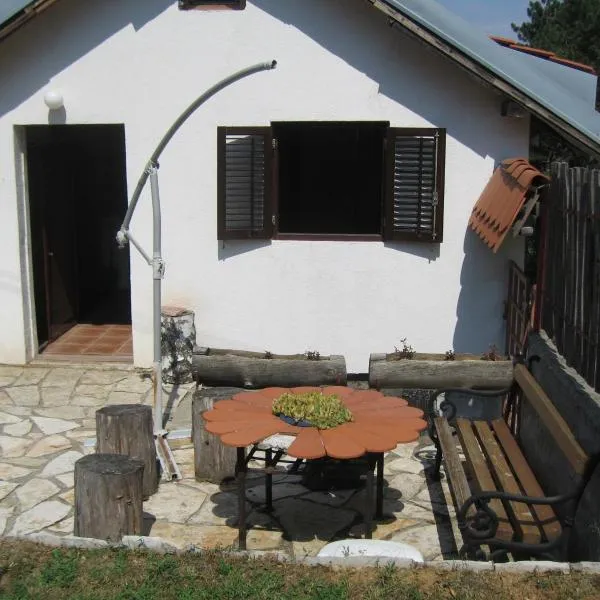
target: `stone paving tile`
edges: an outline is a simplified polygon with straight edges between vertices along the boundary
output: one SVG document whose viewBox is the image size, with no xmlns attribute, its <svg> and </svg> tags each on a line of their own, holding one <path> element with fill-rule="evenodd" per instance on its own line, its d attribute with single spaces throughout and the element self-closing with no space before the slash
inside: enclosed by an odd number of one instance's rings
<svg viewBox="0 0 600 600">
<path fill-rule="evenodd" d="M 106 399 L 88 395 L 79 395 L 76 391 L 76 394 L 71 398 L 70 403 L 71 406 L 94 407 L 100 408 L 105 405 L 105 400 Z M 107 390 L 106 389 L 106 397 L 110 391 Z"/>
<path fill-rule="evenodd" d="M 206 498 L 206 494 L 200 492 L 173 482 L 171 485 L 160 485 L 157 493 L 144 503 L 144 511 L 151 514 L 160 520 L 167 520 L 173 522 L 184 523 L 195 513 L 199 510 Z"/>
<path fill-rule="evenodd" d="M 0 480 L 0 500 L 2 500 L 9 494 L 17 487 L 18 487 L 18 484 Z"/>
<path fill-rule="evenodd" d="M 0 435 L 0 455 L 5 459 L 13 457 L 19 457 L 23 455 L 32 442 L 28 439 L 24 438 Z"/>
<path fill-rule="evenodd" d="M 0 507 L 0 536 L 5 532 L 9 519 L 15 511 L 15 507 Z"/>
<path fill-rule="evenodd" d="M 50 369 L 46 368 L 40 368 L 30 367 L 22 371 L 24 372 L 14 381 L 13 386 L 36 385 L 42 381 L 45 376 L 49 373 Z"/>
<path fill-rule="evenodd" d="M 57 419 L 69 420 L 70 421 L 87 418 L 88 414 L 88 410 L 86 407 L 82 407 L 69 405 L 65 405 L 61 406 L 57 406 L 48 408 L 38 408 L 34 409 L 34 413 L 39 416 Z"/>
<path fill-rule="evenodd" d="M 103 385 L 112 385 L 127 378 L 129 374 L 127 371 L 121 370 L 88 370 L 83 374 L 79 380 L 79 384 Z"/>
<path fill-rule="evenodd" d="M 84 455 L 80 452 L 71 450 L 66 452 L 51 460 L 44 468 L 41 473 L 42 476 L 49 477 L 65 473 L 73 470 L 76 461 Z"/>
<path fill-rule="evenodd" d="M 13 406 L 13 403 L 11 399 L 8 395 L 4 390 L 0 389 L 0 406 Z"/>
<path fill-rule="evenodd" d="M 74 485 L 74 473 L 73 471 L 62 474 L 58 475 L 57 475 L 53 478 L 59 481 L 63 486 L 68 487 L 73 487 Z"/>
<path fill-rule="evenodd" d="M 204 549 L 233 547 L 236 544 L 238 535 L 237 529 L 221 525 L 208 527 L 157 521 L 151 526 L 150 535 L 159 537 L 178 548 L 182 549 L 192 546 Z"/>
<path fill-rule="evenodd" d="M 13 424 L 20 423 L 22 419 L 21 419 L 17 416 L 10 414 L 11 413 L 0 412 L 0 425 L 9 424 Z"/>
<path fill-rule="evenodd" d="M 25 436 L 30 432 L 32 427 L 32 423 L 28 418 L 17 423 L 9 425 L 4 425 L 3 432 L 11 436 Z"/>
<path fill-rule="evenodd" d="M 32 457 L 38 457 L 56 453 L 57 452 L 71 448 L 73 442 L 67 438 L 61 435 L 52 435 L 43 438 L 36 442 L 28 451 L 27 456 Z"/>
<path fill-rule="evenodd" d="M 0 366 L 0 387 L 8 386 L 13 384 L 21 375 L 23 371 L 23 368 L 19 367 Z"/>
<path fill-rule="evenodd" d="M 48 526 L 48 531 L 55 533 L 64 534 L 73 534 L 74 530 L 74 517 L 68 517 L 60 521 L 49 527 Z"/>
<path fill-rule="evenodd" d="M 456 548 L 453 535 L 444 535 L 440 541 L 440 532 L 437 525 L 429 525 L 424 527 L 413 528 L 401 531 L 391 537 L 391 541 L 395 541 L 405 543 L 417 547 L 422 554 L 425 560 L 431 560 L 445 553 L 456 553 Z"/>
<path fill-rule="evenodd" d="M 25 386 L 21 387 L 17 387 L 5 388 L 6 391 L 15 405 L 24 406 L 38 406 L 40 402 L 40 393 L 37 386 Z"/>
<path fill-rule="evenodd" d="M 142 394 L 129 392 L 119 391 L 110 392 L 107 398 L 106 404 L 138 404 L 142 402 Z"/>
<path fill-rule="evenodd" d="M 79 424 L 73 421 L 68 421 L 63 419 L 46 417 L 32 416 L 31 419 L 42 432 L 47 435 L 62 433 L 79 427 Z"/>
<path fill-rule="evenodd" d="M 75 389 L 74 393 L 76 398 L 79 397 L 84 397 L 93 398 L 95 404 L 100 400 L 105 400 L 112 389 L 113 386 L 109 385 L 89 384 L 79 384 Z M 71 403 L 74 404 L 73 400 Z"/>
<path fill-rule="evenodd" d="M 37 469 L 43 466 L 47 460 L 46 458 L 42 457 L 34 457 L 22 456 L 8 459 L 14 465 L 29 468 Z"/>
<path fill-rule="evenodd" d="M 35 478 L 28 481 L 16 490 L 15 495 L 18 500 L 21 511 L 26 510 L 53 496 L 60 491 L 57 485 L 46 479 Z"/>
<path fill-rule="evenodd" d="M 71 509 L 71 507 L 62 502 L 54 500 L 49 500 L 41 503 L 26 511 L 21 513 L 15 520 L 15 522 L 10 532 L 11 535 L 22 535 L 41 530 L 61 520 L 67 516 Z"/>
<path fill-rule="evenodd" d="M 32 470 L 24 468 L 7 463 L 0 463 L 0 480 L 11 480 L 20 479 L 30 474 Z"/>
<path fill-rule="evenodd" d="M 45 388 L 41 388 L 41 406 L 45 408 L 68 406 L 72 388 L 58 387 L 47 387 Z"/>
<path fill-rule="evenodd" d="M 73 388 L 82 377 L 82 372 L 80 369 L 69 367 L 58 367 L 51 370 L 51 371 L 44 379 L 41 383 L 41 387 L 59 387 L 64 389 Z"/>
<path fill-rule="evenodd" d="M 14 405 L 11 400 L 11 405 L 2 405 L 2 411 L 9 414 L 22 417 L 26 416 L 30 416 L 32 413 L 32 408 L 24 406 L 18 406 Z"/>
<path fill-rule="evenodd" d="M 152 388 L 152 380 L 149 378 L 143 378 L 138 374 L 132 374 L 117 382 L 114 388 L 114 391 L 119 391 L 144 394 Z"/>
</svg>

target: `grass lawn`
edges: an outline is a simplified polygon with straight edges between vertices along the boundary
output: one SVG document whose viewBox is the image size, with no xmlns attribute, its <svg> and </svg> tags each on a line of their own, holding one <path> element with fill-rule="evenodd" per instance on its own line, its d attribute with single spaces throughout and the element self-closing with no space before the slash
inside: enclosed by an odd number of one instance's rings
<svg viewBox="0 0 600 600">
<path fill-rule="evenodd" d="M 498 600 L 510 599 L 521 600 L 600 599 L 600 577 L 585 575 L 516 575 L 437 571 L 432 569 L 399 570 L 389 566 L 358 570 L 340 570 L 281 563 L 270 560 L 238 558 L 231 554 L 216 552 L 197 554 L 165 555 L 116 549 L 91 551 L 49 548 L 31 543 L 0 541 L 0 598 L 7 600 L 47 599 L 108 600 L 167 600 L 302 599 L 341 600 L 346 598 L 427 600 L 431 599 Z"/>
</svg>

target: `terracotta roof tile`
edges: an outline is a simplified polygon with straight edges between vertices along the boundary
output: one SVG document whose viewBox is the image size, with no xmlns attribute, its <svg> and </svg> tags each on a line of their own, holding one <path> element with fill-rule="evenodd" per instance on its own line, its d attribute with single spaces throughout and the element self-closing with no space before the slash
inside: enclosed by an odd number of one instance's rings
<svg viewBox="0 0 600 600">
<path fill-rule="evenodd" d="M 592 66 L 557 56 L 554 52 L 548 51 L 522 44 L 513 39 L 500 36 L 489 35 L 490 39 L 500 45 L 514 50 L 532 55 L 566 66 L 589 73 L 596 76 L 596 70 Z"/>
<path fill-rule="evenodd" d="M 549 60 L 567 66 L 587 72 L 594 75 L 597 74 L 595 70 L 592 66 L 574 61 L 563 58 L 557 56 L 549 57 Z"/>
<path fill-rule="evenodd" d="M 469 222 L 471 227 L 493 251 L 497 252 L 516 219 L 527 197 L 530 188 L 537 183 L 541 183 L 549 179 L 522 157 L 504 161 L 496 170 L 483 191 L 472 212 Z"/>
<path fill-rule="evenodd" d="M 546 58 L 554 57 L 555 53 L 541 49 L 528 46 L 521 44 L 516 43 L 509 46 L 509 47 L 515 50 L 541 57 Z"/>
<path fill-rule="evenodd" d="M 518 42 L 514 39 L 501 36 L 490 35 L 489 37 L 494 41 L 500 45 L 506 46 L 510 46 L 518 44 Z"/>
</svg>

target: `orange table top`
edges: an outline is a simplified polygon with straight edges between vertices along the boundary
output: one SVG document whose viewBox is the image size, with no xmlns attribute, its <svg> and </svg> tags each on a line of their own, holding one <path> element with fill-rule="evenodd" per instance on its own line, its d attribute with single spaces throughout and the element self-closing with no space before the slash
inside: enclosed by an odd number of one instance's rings
<svg viewBox="0 0 600 600">
<path fill-rule="evenodd" d="M 257 443 L 274 434 L 288 434 L 296 437 L 286 452 L 291 456 L 306 459 L 315 459 L 327 456 L 338 459 L 358 458 L 368 452 L 379 453 L 394 449 L 398 444 L 415 441 L 426 426 L 421 409 L 410 407 L 405 399 L 386 396 L 376 390 L 357 390 L 342 386 L 324 387 L 302 387 L 288 388 L 274 387 L 256 391 L 238 393 L 230 399 L 217 402 L 212 410 L 203 413 L 206 431 L 219 435 L 225 446 L 244 447 Z M 300 393 L 318 390 L 324 394 L 336 394 L 353 414 L 353 421 L 323 431 L 314 427 L 300 427 L 286 423 L 272 413 L 272 401 L 287 392 Z"/>
</svg>

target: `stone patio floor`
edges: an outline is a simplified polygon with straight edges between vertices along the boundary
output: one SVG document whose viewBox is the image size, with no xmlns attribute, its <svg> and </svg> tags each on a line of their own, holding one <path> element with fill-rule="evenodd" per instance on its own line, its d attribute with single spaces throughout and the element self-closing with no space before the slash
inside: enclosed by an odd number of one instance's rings
<svg viewBox="0 0 600 600">
<path fill-rule="evenodd" d="M 11 536 L 43 531 L 64 536 L 73 535 L 73 472 L 75 460 L 94 450 L 91 441 L 95 436 L 95 410 L 109 403 L 152 403 L 152 386 L 148 373 L 126 365 L 93 364 L 79 365 L 45 363 L 22 367 L 0 366 L 0 535 Z M 273 488 L 274 510 L 270 514 L 261 510 L 264 493 L 264 478 L 251 462 L 248 483 L 248 550 L 277 550 L 291 557 L 313 556 L 331 540 L 361 536 L 364 490 L 312 491 L 302 485 L 302 475 L 288 473 L 282 465 L 280 474 L 275 475 Z M 425 479 L 424 468 L 432 458 L 433 450 L 422 442 L 400 445 L 385 457 L 384 520 L 376 522 L 373 538 L 404 542 L 416 546 L 427 560 L 457 558 L 458 532 L 453 509 L 448 509 L 449 491 L 445 482 L 435 483 Z M 172 439 L 171 448 L 184 478 L 178 482 L 161 482 L 158 492 L 145 503 L 145 534 L 160 538 L 179 548 L 194 546 L 198 548 L 235 547 L 237 542 L 237 496 L 234 484 L 220 485 L 195 481 L 193 448 L 188 438 Z M 169 416 L 168 429 L 190 429 L 193 383 L 180 386 L 165 386 L 165 402 Z"/>
</svg>

